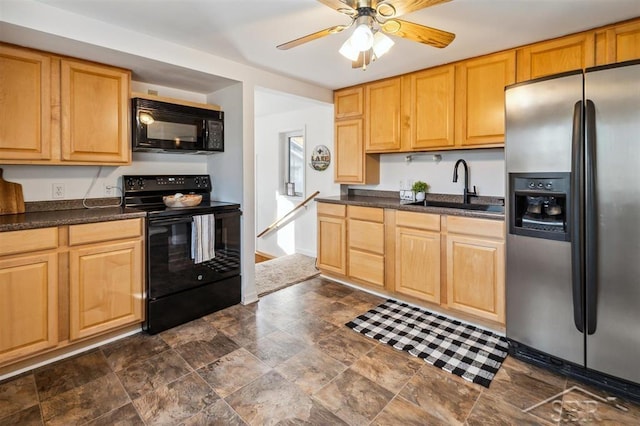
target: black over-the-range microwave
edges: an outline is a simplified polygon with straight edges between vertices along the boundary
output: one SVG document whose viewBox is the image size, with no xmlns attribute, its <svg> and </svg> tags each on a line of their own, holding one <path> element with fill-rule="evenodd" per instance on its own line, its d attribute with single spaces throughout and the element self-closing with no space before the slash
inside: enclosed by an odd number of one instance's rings
<svg viewBox="0 0 640 426">
<path fill-rule="evenodd" d="M 169 103 L 155 100 L 140 98 L 133 98 L 132 103 L 132 145 L 133 151 L 200 154 L 208 154 L 224 151 L 224 112 L 216 110 Z"/>
</svg>

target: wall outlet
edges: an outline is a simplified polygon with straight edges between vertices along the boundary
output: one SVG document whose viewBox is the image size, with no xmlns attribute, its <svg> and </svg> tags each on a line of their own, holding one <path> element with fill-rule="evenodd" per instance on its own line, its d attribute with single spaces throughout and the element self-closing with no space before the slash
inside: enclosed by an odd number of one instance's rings
<svg viewBox="0 0 640 426">
<path fill-rule="evenodd" d="M 107 184 L 105 184 L 104 187 L 104 195 L 107 197 L 113 197 L 116 195 L 115 192 L 115 186 Z"/>
<path fill-rule="evenodd" d="M 65 195 L 65 189 L 64 184 L 60 183 L 53 183 L 52 186 L 52 198 L 55 199 L 63 199 Z"/>
</svg>

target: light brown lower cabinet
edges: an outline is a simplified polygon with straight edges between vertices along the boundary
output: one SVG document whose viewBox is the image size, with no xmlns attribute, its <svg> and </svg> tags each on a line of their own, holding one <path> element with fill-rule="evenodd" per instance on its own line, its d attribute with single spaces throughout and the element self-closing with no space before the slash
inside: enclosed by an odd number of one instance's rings
<svg viewBox="0 0 640 426">
<path fill-rule="evenodd" d="M 348 276 L 373 286 L 382 288 L 385 284 L 385 253 L 384 210 L 380 208 L 353 206 L 347 206 L 348 225 Z"/>
<path fill-rule="evenodd" d="M 0 237 L 4 243 L 0 245 L 0 367 L 22 360 L 49 350 L 65 347 L 81 339 L 97 336 L 123 327 L 141 322 L 143 318 L 143 219 L 135 219 L 29 230 L 3 232 Z"/>
<path fill-rule="evenodd" d="M 384 209 L 348 205 L 346 211 L 346 227 L 347 241 L 341 246 L 341 239 L 345 231 L 342 220 L 338 221 L 334 232 L 319 231 L 318 267 L 324 272 L 394 294 L 403 295 L 438 306 L 442 310 L 453 313 L 469 314 L 478 319 L 490 321 L 496 325 L 505 325 L 505 264 L 504 221 L 395 210 L 391 210 L 392 214 L 386 215 Z M 337 263 L 346 249 L 347 266 L 344 273 L 326 262 L 328 246 L 332 248 Z M 319 228 L 325 222 L 331 224 L 337 219 L 320 215 L 322 209 L 319 204 L 318 217 Z M 331 205 L 334 210 L 339 205 Z"/>
<path fill-rule="evenodd" d="M 396 213 L 395 254 L 395 291 L 404 294 L 437 304 L 440 304 L 441 253 L 440 216 L 436 215 L 399 211 Z"/>
<path fill-rule="evenodd" d="M 503 324 L 505 320 L 505 259 L 504 222 L 458 217 L 448 217 L 447 223 L 446 250 L 447 280 L 447 299 L 449 308 L 467 313 Z"/>
<path fill-rule="evenodd" d="M 58 342 L 58 259 L 56 253 L 44 253 L 32 255 L 26 255 L 0 261 L 0 364 L 12 359 L 18 358 L 56 346 Z"/>
<path fill-rule="evenodd" d="M 141 320 L 142 316 L 142 265 L 140 261 L 142 254 L 142 241 L 126 241 L 124 242 L 110 243 L 70 250 L 70 340 L 87 337 Z"/>
<path fill-rule="evenodd" d="M 346 206 L 319 202 L 317 205 L 317 264 L 318 268 L 335 274 L 346 275 L 347 271 L 346 248 Z"/>
</svg>

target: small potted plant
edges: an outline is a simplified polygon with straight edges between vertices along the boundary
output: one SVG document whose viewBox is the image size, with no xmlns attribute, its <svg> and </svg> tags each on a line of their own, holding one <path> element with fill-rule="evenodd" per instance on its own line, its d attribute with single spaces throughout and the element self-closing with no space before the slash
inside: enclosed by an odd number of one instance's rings
<svg viewBox="0 0 640 426">
<path fill-rule="evenodd" d="M 416 201 L 423 201 L 425 198 L 425 194 L 429 188 L 428 184 L 422 181 L 415 181 L 412 187 L 412 190 L 414 193 Z"/>
</svg>

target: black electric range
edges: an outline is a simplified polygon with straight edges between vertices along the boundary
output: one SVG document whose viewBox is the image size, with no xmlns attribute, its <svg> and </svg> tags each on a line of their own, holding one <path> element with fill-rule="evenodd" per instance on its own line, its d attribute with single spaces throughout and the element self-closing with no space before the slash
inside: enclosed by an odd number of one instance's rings
<svg viewBox="0 0 640 426">
<path fill-rule="evenodd" d="M 146 313 L 145 330 L 151 334 L 156 333 L 238 303 L 241 299 L 240 228 L 240 204 L 211 200 L 211 178 L 207 175 L 127 175 L 123 177 L 124 193 L 124 205 L 147 212 L 146 269 Z M 213 248 L 212 252 L 203 260 L 194 255 L 195 241 L 202 237 L 193 229 L 199 229 L 194 223 L 198 216 L 210 216 L 214 230 L 206 236 Z M 164 205 L 161 197 L 177 193 L 202 195 L 202 201 L 198 206 L 179 208 L 169 208 Z"/>
</svg>

